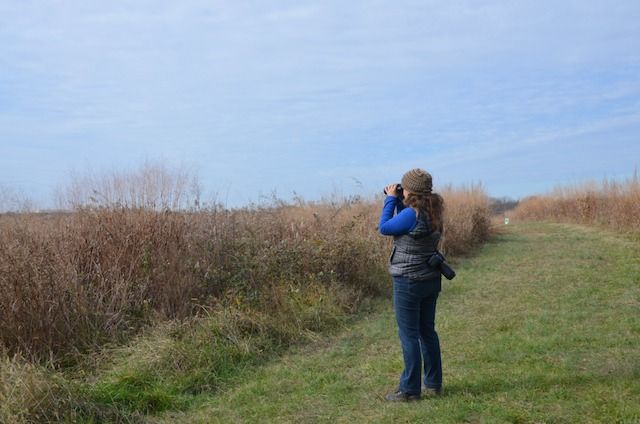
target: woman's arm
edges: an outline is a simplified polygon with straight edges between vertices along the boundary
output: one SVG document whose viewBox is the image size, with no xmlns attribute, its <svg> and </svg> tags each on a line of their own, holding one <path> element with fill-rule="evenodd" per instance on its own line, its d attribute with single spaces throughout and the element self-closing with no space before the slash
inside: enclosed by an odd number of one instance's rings
<svg viewBox="0 0 640 424">
<path fill-rule="evenodd" d="M 412 208 L 403 207 L 402 209 L 398 209 L 398 212 L 395 217 L 393 215 L 395 210 L 399 203 L 397 197 L 391 196 L 387 196 L 384 202 L 382 213 L 380 218 L 379 229 L 380 233 L 384 235 L 399 235 L 406 234 L 414 228 L 417 222 L 417 218 L 415 212 Z"/>
</svg>

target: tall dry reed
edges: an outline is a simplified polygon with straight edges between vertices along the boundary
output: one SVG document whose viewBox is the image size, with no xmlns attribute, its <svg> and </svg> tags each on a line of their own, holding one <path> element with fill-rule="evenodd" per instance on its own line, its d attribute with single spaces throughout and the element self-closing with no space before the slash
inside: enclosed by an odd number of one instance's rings
<svg viewBox="0 0 640 424">
<path fill-rule="evenodd" d="M 514 217 L 523 220 L 547 220 L 600 226 L 621 232 L 640 233 L 640 179 L 636 171 L 632 177 L 622 181 L 605 180 L 600 183 L 591 182 L 578 185 L 557 188 L 548 195 L 530 197 L 522 200 L 515 212 Z"/>
<path fill-rule="evenodd" d="M 456 255 L 467 253 L 476 246 L 484 242 L 489 238 L 491 226 L 490 200 L 485 190 L 481 184 L 473 184 L 455 189 L 448 187 L 441 193 L 445 200 L 445 229 L 443 237 L 443 249 L 447 254 Z"/>
<path fill-rule="evenodd" d="M 228 302 L 275 314 L 285 310 L 287 303 L 282 297 L 301 288 L 337 283 L 344 288 L 343 308 L 355 308 L 362 297 L 382 292 L 387 287 L 386 260 L 391 240 L 378 234 L 377 225 L 382 202 L 347 199 L 341 202 L 319 203 L 298 201 L 296 205 L 283 203 L 233 210 L 217 208 L 177 211 L 107 205 L 80 207 L 70 213 L 0 215 L 0 343 L 10 353 L 20 353 L 33 359 L 52 359 L 62 364 L 79 354 L 98 348 L 105 343 L 122 342 L 141 328 L 157 319 L 184 318 L 198 313 L 202 306 Z M 480 185 L 456 190 L 449 188 L 442 192 L 445 202 L 445 232 L 442 249 L 448 254 L 462 254 L 487 238 L 489 230 L 488 198 Z"/>
<path fill-rule="evenodd" d="M 367 290 L 375 291 L 377 283 L 371 279 L 371 272 L 379 258 L 375 254 L 382 241 L 363 231 L 365 227 L 375 227 L 374 222 L 362 223 L 373 215 L 362 212 L 362 205 L 344 205 L 339 208 L 299 207 L 295 211 L 288 207 L 268 208 L 258 210 L 179 212 L 159 212 L 142 209 L 111 208 L 81 209 L 68 214 L 42 215 L 30 214 L 7 216 L 0 219 L 0 331 L 0 339 L 10 352 L 21 352 L 35 357 L 89 350 L 107 341 L 120 339 L 135 331 L 155 317 L 166 318 L 186 317 L 196 312 L 201 304 L 208 304 L 225 297 L 235 297 L 261 308 L 277 308 L 278 298 L 269 298 L 270 287 L 285 284 L 301 284 L 335 280 Z"/>
</svg>

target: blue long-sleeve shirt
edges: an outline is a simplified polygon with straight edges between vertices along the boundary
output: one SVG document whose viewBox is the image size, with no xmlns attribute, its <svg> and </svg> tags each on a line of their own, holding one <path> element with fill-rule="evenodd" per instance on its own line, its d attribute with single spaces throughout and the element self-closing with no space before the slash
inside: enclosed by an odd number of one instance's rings
<svg viewBox="0 0 640 424">
<path fill-rule="evenodd" d="M 379 224 L 379 230 L 382 235 L 400 235 L 409 233 L 410 231 L 414 229 L 417 223 L 417 217 L 414 208 L 406 207 L 399 198 L 392 196 L 387 196 L 385 199 Z M 394 217 L 394 211 L 397 211 L 396 215 Z"/>
</svg>

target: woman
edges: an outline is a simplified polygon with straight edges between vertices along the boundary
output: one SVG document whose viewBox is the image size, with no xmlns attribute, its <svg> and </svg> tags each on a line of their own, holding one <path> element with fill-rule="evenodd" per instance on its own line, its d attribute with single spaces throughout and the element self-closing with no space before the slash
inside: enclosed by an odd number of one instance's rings
<svg viewBox="0 0 640 424">
<path fill-rule="evenodd" d="M 385 190 L 387 194 L 381 215 L 379 229 L 382 235 L 394 236 L 394 244 L 390 259 L 389 271 L 393 280 L 393 302 L 404 359 L 404 369 L 401 375 L 398 389 L 384 398 L 390 401 L 406 401 L 420 399 L 421 391 L 427 396 L 436 396 L 442 394 L 442 379 L 441 356 L 438 336 L 435 330 L 435 317 L 436 301 L 441 288 L 441 272 L 427 265 L 429 257 L 436 251 L 443 225 L 443 201 L 441 196 L 432 192 L 432 176 L 422 169 L 412 169 L 402 176 L 401 193 L 396 184 L 388 185 Z M 422 362 L 424 366 L 424 387 L 421 388 Z"/>
</svg>

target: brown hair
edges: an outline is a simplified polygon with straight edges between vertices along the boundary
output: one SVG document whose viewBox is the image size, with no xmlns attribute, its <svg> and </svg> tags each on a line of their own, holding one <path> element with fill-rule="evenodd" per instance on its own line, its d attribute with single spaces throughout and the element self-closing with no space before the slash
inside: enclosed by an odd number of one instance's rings
<svg viewBox="0 0 640 424">
<path fill-rule="evenodd" d="M 423 213 L 427 213 L 430 219 L 433 230 L 442 233 L 443 231 L 443 222 L 444 202 L 442 197 L 437 193 L 421 194 L 411 192 L 413 193 L 408 194 L 404 200 L 404 205 L 416 208 Z"/>
</svg>

